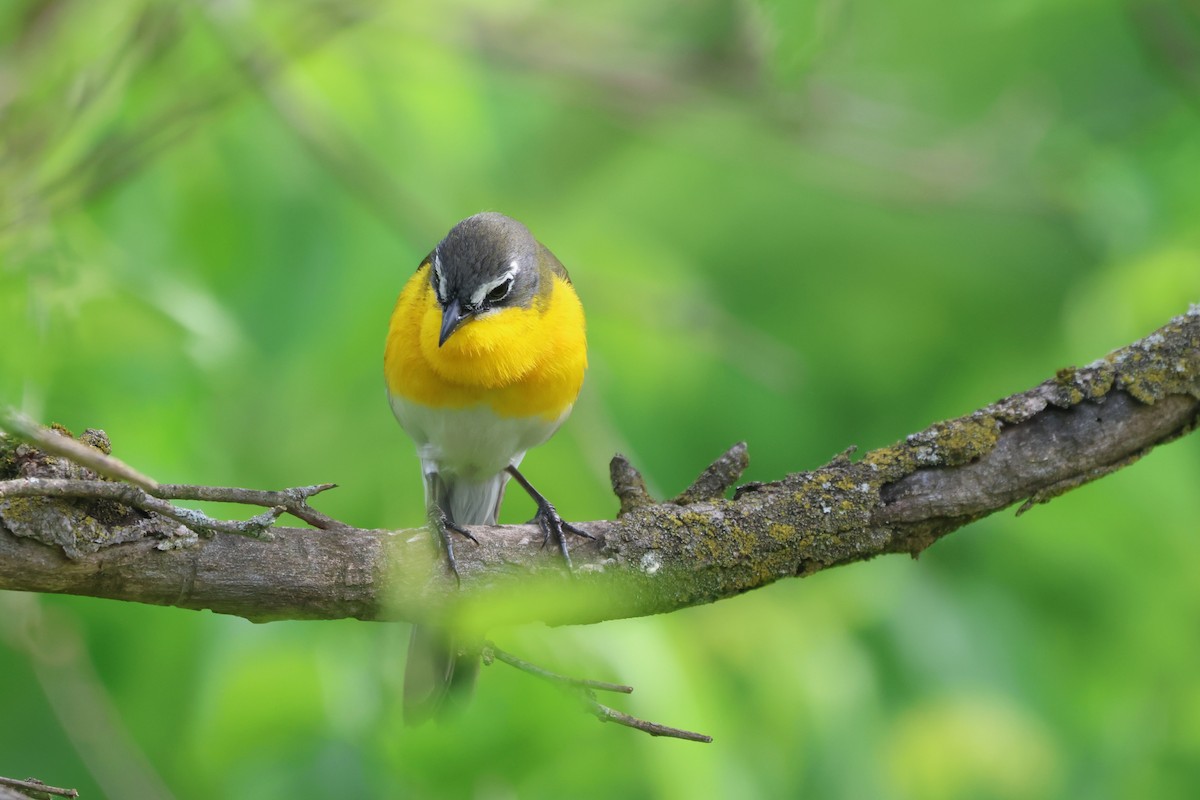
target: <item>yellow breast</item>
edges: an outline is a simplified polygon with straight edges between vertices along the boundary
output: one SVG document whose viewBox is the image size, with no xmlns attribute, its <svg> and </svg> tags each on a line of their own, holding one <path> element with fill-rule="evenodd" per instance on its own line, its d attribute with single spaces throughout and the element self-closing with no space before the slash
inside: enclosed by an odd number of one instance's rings
<svg viewBox="0 0 1200 800">
<path fill-rule="evenodd" d="M 389 393 L 432 408 L 461 408 L 488 404 L 499 416 L 556 418 L 575 401 L 587 366 L 585 322 L 581 305 L 570 283 L 552 274 L 553 288 L 545 302 L 528 309 L 507 308 L 468 320 L 439 348 L 438 341 L 442 314 L 429 281 L 429 267 L 426 263 L 412 276 L 401 292 L 391 319 L 385 355 L 385 372 Z"/>
</svg>

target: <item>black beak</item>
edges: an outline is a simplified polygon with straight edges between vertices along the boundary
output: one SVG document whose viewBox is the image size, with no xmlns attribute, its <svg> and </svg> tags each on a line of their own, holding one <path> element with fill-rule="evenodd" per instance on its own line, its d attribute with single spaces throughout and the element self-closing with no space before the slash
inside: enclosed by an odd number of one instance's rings
<svg viewBox="0 0 1200 800">
<path fill-rule="evenodd" d="M 443 316 L 439 339 L 439 347 L 458 329 L 463 322 L 470 318 L 471 312 L 463 312 L 458 299 L 452 299 L 443 309 Z"/>
</svg>

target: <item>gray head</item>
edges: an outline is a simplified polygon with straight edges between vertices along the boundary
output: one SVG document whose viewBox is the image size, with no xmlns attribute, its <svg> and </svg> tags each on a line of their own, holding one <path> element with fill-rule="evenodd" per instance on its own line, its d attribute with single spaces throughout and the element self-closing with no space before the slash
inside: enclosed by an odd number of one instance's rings
<svg viewBox="0 0 1200 800">
<path fill-rule="evenodd" d="M 496 212 L 484 212 L 467 218 L 455 225 L 431 254 L 430 281 L 444 316 L 438 345 L 442 345 L 461 324 L 474 317 L 508 307 L 530 307 L 540 287 L 539 260 L 540 245 L 523 224 Z"/>
</svg>

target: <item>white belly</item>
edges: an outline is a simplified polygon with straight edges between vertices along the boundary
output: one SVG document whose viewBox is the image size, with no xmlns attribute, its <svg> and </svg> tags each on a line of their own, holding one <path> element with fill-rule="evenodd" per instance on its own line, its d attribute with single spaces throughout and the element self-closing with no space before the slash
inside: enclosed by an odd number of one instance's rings
<svg viewBox="0 0 1200 800">
<path fill-rule="evenodd" d="M 501 417 L 488 406 L 476 406 L 460 409 L 435 409 L 389 394 L 389 400 L 394 413 L 400 424 L 415 442 L 424 473 L 434 472 L 471 481 L 479 481 L 502 472 L 509 465 L 517 466 L 527 450 L 548 440 L 570 413 L 570 406 L 557 419 Z"/>
</svg>

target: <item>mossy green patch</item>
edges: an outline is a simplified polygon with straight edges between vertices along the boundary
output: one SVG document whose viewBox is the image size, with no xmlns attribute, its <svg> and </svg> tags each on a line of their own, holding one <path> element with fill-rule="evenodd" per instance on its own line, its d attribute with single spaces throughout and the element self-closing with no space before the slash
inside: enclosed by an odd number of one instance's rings
<svg viewBox="0 0 1200 800">
<path fill-rule="evenodd" d="M 17 461 L 15 453 L 18 443 L 13 437 L 0 433 L 0 480 L 9 480 L 17 477 Z"/>
</svg>

